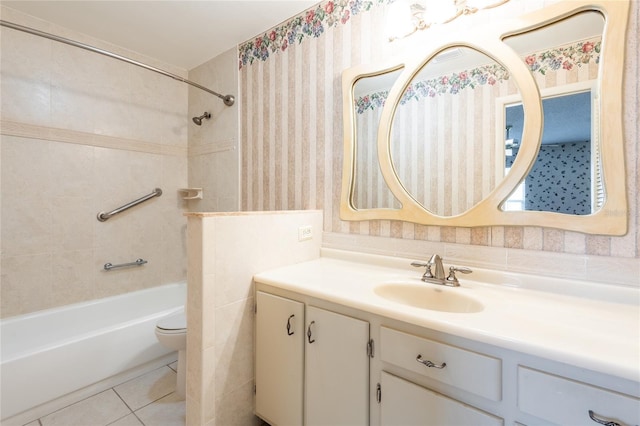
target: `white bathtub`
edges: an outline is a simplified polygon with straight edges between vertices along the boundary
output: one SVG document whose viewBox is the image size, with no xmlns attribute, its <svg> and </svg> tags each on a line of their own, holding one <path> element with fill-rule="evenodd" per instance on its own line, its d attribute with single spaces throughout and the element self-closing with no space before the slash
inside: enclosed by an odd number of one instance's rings
<svg viewBox="0 0 640 426">
<path fill-rule="evenodd" d="M 1 417 L 5 419 L 156 359 L 171 352 L 157 342 L 154 332 L 156 322 L 160 317 L 182 310 L 186 300 L 186 284 L 171 284 L 93 301 L 69 305 L 0 320 L 0 347 Z"/>
</svg>

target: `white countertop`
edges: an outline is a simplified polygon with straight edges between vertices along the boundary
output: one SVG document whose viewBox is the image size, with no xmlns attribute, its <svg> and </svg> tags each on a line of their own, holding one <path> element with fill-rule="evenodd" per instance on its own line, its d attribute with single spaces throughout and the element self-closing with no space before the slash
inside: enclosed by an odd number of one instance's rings
<svg viewBox="0 0 640 426">
<path fill-rule="evenodd" d="M 412 268 L 408 260 L 383 256 L 357 254 L 335 250 L 323 250 L 322 258 L 255 274 L 255 281 L 282 289 L 325 300 L 385 317 L 470 339 L 631 380 L 640 381 L 640 289 L 477 269 L 470 275 L 458 275 L 461 286 L 456 288 L 424 283 L 420 280 L 423 270 Z M 440 288 L 444 291 L 460 292 L 479 301 L 485 308 L 475 313 L 452 313 L 418 308 L 387 300 L 373 292 L 376 286 L 391 282 L 412 283 Z"/>
</svg>

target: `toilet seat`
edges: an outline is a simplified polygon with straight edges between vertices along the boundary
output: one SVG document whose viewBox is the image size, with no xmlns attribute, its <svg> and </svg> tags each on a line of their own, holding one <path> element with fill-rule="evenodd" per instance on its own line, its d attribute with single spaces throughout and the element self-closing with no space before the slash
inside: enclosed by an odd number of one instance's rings
<svg viewBox="0 0 640 426">
<path fill-rule="evenodd" d="M 186 333 L 187 327 L 186 320 L 186 316 L 184 312 L 179 312 L 179 313 L 167 316 L 161 319 L 157 322 L 156 327 L 157 332 L 164 334 L 177 334 Z"/>
</svg>

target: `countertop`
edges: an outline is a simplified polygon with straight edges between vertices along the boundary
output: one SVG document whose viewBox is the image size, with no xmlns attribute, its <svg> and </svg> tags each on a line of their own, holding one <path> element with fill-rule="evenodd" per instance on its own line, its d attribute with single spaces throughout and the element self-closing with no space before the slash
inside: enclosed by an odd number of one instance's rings
<svg viewBox="0 0 640 426">
<path fill-rule="evenodd" d="M 323 256 L 318 259 L 259 273 L 254 276 L 255 281 L 264 284 L 438 331 L 561 362 L 634 381 L 640 381 L 640 289 L 478 269 L 468 275 L 459 275 L 460 287 L 445 287 L 420 281 L 423 270 L 413 268 L 408 264 L 411 260 L 323 249 Z M 418 308 L 387 300 L 373 291 L 379 285 L 398 282 L 438 287 L 443 291 L 460 292 L 483 304 L 483 311 L 472 313 L 452 313 Z"/>
</svg>

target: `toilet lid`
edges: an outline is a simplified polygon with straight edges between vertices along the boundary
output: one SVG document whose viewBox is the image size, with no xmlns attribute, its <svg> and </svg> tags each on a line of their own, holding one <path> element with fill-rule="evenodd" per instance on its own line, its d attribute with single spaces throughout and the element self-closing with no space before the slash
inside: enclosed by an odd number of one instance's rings
<svg viewBox="0 0 640 426">
<path fill-rule="evenodd" d="M 186 321 L 186 316 L 184 312 L 178 312 L 180 313 L 170 315 L 165 317 L 161 319 L 157 322 L 157 328 L 163 330 L 171 331 L 172 330 L 186 330 L 187 326 Z"/>
</svg>

